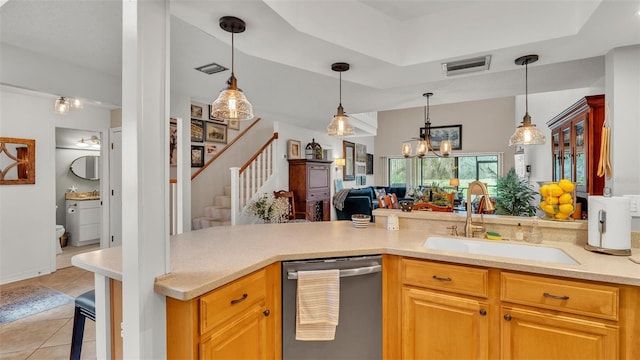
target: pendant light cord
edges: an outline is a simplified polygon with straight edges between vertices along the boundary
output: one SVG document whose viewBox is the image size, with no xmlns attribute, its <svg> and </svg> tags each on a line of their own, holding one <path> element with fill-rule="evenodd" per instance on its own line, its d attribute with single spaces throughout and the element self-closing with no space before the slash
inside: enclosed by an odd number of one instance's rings
<svg viewBox="0 0 640 360">
<path fill-rule="evenodd" d="M 525 61 L 525 113 L 529 114 L 528 113 L 528 66 L 529 60 Z"/>
<path fill-rule="evenodd" d="M 232 70 L 231 68 L 232 73 L 230 74 L 234 75 L 234 35 L 233 31 L 231 32 L 232 38 Z"/>
<path fill-rule="evenodd" d="M 341 83 L 342 85 L 341 76 L 342 72 L 339 72 L 339 105 L 342 106 L 341 103 Z"/>
</svg>

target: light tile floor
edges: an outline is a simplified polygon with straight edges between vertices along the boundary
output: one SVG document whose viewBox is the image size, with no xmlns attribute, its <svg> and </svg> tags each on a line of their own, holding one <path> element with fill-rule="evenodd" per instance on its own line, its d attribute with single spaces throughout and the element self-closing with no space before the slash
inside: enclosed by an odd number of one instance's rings
<svg viewBox="0 0 640 360">
<path fill-rule="evenodd" d="M 31 360 L 44 359 L 69 359 L 74 310 L 74 302 L 65 305 L 11 322 L 0 325 L 0 359 L 27 359 Z M 59 269 L 54 273 L 11 283 L 0 286 L 2 290 L 25 285 L 38 285 L 45 286 L 75 297 L 94 288 L 94 274 L 76 267 L 70 266 L 70 257 L 78 253 L 98 249 L 97 244 L 84 247 L 78 247 L 68 246 L 63 249 L 63 254 L 57 255 Z M 95 323 L 90 320 L 86 320 L 81 359 L 96 359 L 95 338 Z"/>
</svg>

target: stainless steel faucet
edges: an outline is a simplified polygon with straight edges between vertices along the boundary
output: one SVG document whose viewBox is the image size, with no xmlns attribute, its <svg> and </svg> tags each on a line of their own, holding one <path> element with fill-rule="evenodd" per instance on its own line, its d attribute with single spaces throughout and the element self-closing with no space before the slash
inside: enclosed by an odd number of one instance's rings
<svg viewBox="0 0 640 360">
<path fill-rule="evenodd" d="M 486 185 L 482 182 L 478 181 L 470 182 L 467 192 L 467 202 L 465 230 L 465 237 L 474 237 L 474 234 L 478 232 L 483 232 L 485 231 L 483 215 L 483 212 L 480 213 L 481 223 L 474 223 L 472 219 L 472 211 L 471 196 L 477 186 L 482 193 L 481 194 L 484 198 L 484 210 L 488 211 L 492 211 L 494 208 L 491 202 Z"/>
</svg>

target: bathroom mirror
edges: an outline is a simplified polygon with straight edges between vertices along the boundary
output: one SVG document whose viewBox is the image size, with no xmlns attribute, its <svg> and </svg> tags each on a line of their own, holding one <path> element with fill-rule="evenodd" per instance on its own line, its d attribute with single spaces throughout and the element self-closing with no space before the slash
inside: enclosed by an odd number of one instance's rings
<svg viewBox="0 0 640 360">
<path fill-rule="evenodd" d="M 99 168 L 100 170 L 99 161 L 99 156 L 83 156 L 74 160 L 71 164 L 70 169 L 73 174 L 83 179 L 92 180 L 99 180 Z"/>
<path fill-rule="evenodd" d="M 27 139 L 0 137 L 0 185 L 8 185 L 35 184 L 35 140 Z"/>
</svg>

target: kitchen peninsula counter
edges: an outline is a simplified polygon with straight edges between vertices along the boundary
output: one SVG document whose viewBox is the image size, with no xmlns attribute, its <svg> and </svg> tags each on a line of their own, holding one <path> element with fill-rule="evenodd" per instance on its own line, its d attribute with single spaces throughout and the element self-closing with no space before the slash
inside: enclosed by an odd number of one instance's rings
<svg viewBox="0 0 640 360">
<path fill-rule="evenodd" d="M 390 254 L 424 259 L 558 276 L 572 278 L 640 286 L 640 265 L 632 262 L 625 256 L 611 256 L 585 251 L 581 245 L 567 241 L 557 242 L 545 240 L 541 245 L 562 249 L 580 264 L 572 265 L 426 249 L 421 246 L 428 236 L 437 234 L 426 224 L 422 230 L 414 228 L 389 231 L 380 223 L 372 224 L 367 228 L 355 228 L 350 221 L 323 222 L 272 224 L 260 224 L 211 228 L 184 233 L 171 237 L 171 272 L 157 277 L 154 287 L 156 292 L 179 300 L 192 299 L 275 262 L 300 259 L 377 254 Z M 122 262 L 121 247 L 99 250 L 74 256 L 71 263 L 76 266 L 122 282 Z M 632 252 L 637 255 L 640 249 L 634 248 Z"/>
</svg>

